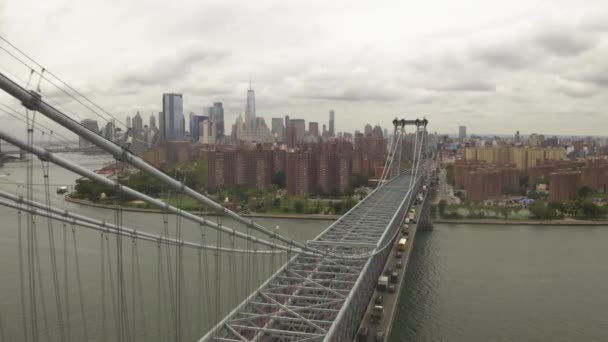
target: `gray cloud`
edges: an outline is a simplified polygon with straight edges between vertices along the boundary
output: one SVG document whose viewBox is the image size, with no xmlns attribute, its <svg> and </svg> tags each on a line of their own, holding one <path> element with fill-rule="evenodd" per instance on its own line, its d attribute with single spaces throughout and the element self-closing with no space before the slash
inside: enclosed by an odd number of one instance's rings
<svg viewBox="0 0 608 342">
<path fill-rule="evenodd" d="M 339 130 L 352 131 L 371 121 L 388 122 L 404 108 L 413 113 L 424 113 L 435 119 L 433 130 L 452 133 L 460 123 L 477 132 L 525 132 L 522 121 L 551 132 L 588 131 L 599 133 L 608 123 L 608 117 L 597 116 L 598 125 L 574 126 L 556 119 L 552 114 L 564 108 L 584 108 L 591 112 L 602 110 L 608 100 L 608 64 L 603 61 L 608 53 L 608 16 L 599 14 L 606 3 L 600 0 L 547 0 L 542 2 L 569 14 L 564 17 L 531 2 L 504 2 L 499 6 L 480 6 L 479 0 L 463 0 L 449 13 L 438 13 L 435 3 L 421 1 L 412 12 L 406 2 L 380 0 L 373 4 L 345 0 L 294 2 L 223 0 L 182 0 L 174 15 L 167 16 L 166 0 L 102 1 L 45 0 L 45 7 L 18 0 L 0 0 L 0 30 L 18 45 L 63 78 L 73 81 L 78 88 L 118 116 L 133 115 L 137 109 L 147 114 L 160 111 L 162 92 L 183 92 L 184 110 L 198 112 L 215 100 L 224 102 L 228 123 L 244 108 L 248 79 L 252 77 L 259 111 L 267 120 L 288 114 L 313 121 L 326 122 L 328 109 L 336 110 Z M 10 66 L 0 51 L 0 66 L 24 78 L 28 72 Z M 77 105 L 47 87 L 45 95 L 70 106 Z M 28 25 L 22 25 L 25 19 L 8 13 L 26 13 Z"/>
<path fill-rule="evenodd" d="M 125 71 L 118 81 L 122 86 L 145 86 L 162 84 L 167 85 L 176 80 L 183 80 L 186 75 L 198 66 L 208 67 L 217 63 L 230 55 L 229 51 L 217 48 L 208 47 L 198 42 L 192 42 L 187 46 L 178 48 L 173 55 L 167 56 L 151 64 L 142 66 L 137 65 Z"/>
<path fill-rule="evenodd" d="M 586 51 L 595 45 L 596 42 L 594 38 L 589 34 L 571 27 L 563 26 L 550 26 L 544 28 L 538 32 L 534 40 L 541 48 L 552 54 L 562 57 L 567 57 L 577 55 Z"/>
<path fill-rule="evenodd" d="M 555 89 L 560 92 L 568 96 L 575 98 L 586 98 L 594 96 L 598 93 L 598 89 L 592 85 L 584 83 L 569 80 L 561 78 L 557 78 L 556 83 Z"/>
<path fill-rule="evenodd" d="M 482 81 L 453 81 L 430 89 L 445 92 L 492 92 L 496 91 L 496 85 L 488 82 Z"/>
</svg>

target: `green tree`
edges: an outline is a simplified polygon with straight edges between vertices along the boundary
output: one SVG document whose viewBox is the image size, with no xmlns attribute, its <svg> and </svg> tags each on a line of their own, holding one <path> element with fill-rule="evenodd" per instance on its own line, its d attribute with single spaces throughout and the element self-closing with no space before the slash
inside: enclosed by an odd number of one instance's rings
<svg viewBox="0 0 608 342">
<path fill-rule="evenodd" d="M 445 211 L 447 206 L 447 202 L 445 199 L 441 199 L 438 204 L 439 216 L 442 217 L 445 215 Z"/>
<path fill-rule="evenodd" d="M 284 172 L 282 171 L 280 171 L 271 176 L 271 183 L 276 185 L 279 189 L 285 189 L 286 185 L 286 176 Z"/>
<path fill-rule="evenodd" d="M 598 218 L 602 215 L 602 211 L 599 206 L 592 202 L 587 200 L 583 202 L 581 208 L 582 214 L 584 218 Z"/>
<path fill-rule="evenodd" d="M 593 193 L 593 190 L 588 186 L 584 186 L 580 188 L 577 193 L 577 196 L 581 198 L 586 198 L 590 197 Z"/>
<path fill-rule="evenodd" d="M 304 204 L 299 200 L 296 200 L 295 204 L 294 202 L 294 209 L 296 213 L 302 213 L 304 208 Z"/>
<path fill-rule="evenodd" d="M 551 219 L 551 213 L 547 207 L 547 206 L 544 201 L 540 200 L 537 200 L 530 204 L 528 209 L 529 209 L 531 213 L 533 218 L 542 220 Z"/>
</svg>

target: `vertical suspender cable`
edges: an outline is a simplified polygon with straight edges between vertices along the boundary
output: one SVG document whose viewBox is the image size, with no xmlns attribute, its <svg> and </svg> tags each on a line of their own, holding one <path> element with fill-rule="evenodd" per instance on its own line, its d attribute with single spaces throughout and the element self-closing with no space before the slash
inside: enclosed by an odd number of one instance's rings
<svg viewBox="0 0 608 342">
<path fill-rule="evenodd" d="M 89 337 L 86 317 L 84 307 L 84 299 L 80 271 L 80 266 L 78 252 L 76 237 L 75 229 L 75 225 L 73 224 L 71 225 L 73 245 L 75 266 L 76 268 L 76 274 L 78 290 L 79 301 L 81 318 L 82 322 L 84 341 L 89 341 Z"/>
<path fill-rule="evenodd" d="M 131 287 L 131 313 L 132 311 L 131 320 L 131 341 L 136 341 L 136 289 L 135 291 L 136 284 L 135 273 L 136 275 L 135 254 L 136 250 L 135 249 L 136 239 L 134 236 L 131 240 Z"/>
<path fill-rule="evenodd" d="M 160 239 L 157 244 L 157 304 L 157 341 L 162 341 L 162 316 L 163 318 L 162 311 L 162 307 L 161 303 L 163 302 L 162 291 L 161 292 L 162 284 L 162 251 Z"/>
<path fill-rule="evenodd" d="M 61 299 L 56 256 L 55 241 L 53 222 L 50 216 L 47 220 L 47 226 L 49 241 L 50 260 L 51 266 L 53 289 L 55 298 L 57 314 L 57 320 L 59 328 L 60 340 L 62 341 L 66 341 L 66 334 L 63 320 L 62 303 Z M 45 194 L 45 203 L 47 207 L 47 211 L 50 211 L 50 197 L 49 174 L 49 163 L 42 161 L 42 166 Z"/>
<path fill-rule="evenodd" d="M 116 333 L 116 341 L 121 341 L 121 337 L 120 328 L 122 324 L 119 320 L 118 316 L 119 314 L 119 310 L 117 307 L 117 299 L 114 286 L 114 273 L 113 271 L 111 254 L 109 236 L 108 238 L 109 233 L 105 235 L 106 258 L 107 257 L 108 268 L 110 288 L 111 301 L 112 305 L 112 311 L 114 319 L 114 325 L 115 323 L 114 329 Z"/>
<path fill-rule="evenodd" d="M 25 305 L 24 280 L 23 262 L 22 231 L 22 213 L 19 209 L 17 213 L 18 214 L 17 218 L 18 224 L 17 223 L 18 235 L 18 252 L 19 274 L 19 278 L 20 298 L 22 315 L 23 333 L 23 341 L 28 342 L 27 323 L 26 309 Z"/>
<path fill-rule="evenodd" d="M 101 298 L 102 320 L 102 342 L 108 342 L 108 332 L 106 316 L 106 305 L 105 282 L 105 245 L 104 247 L 105 237 L 103 231 L 100 235 L 100 256 L 101 264 L 100 262 L 101 276 Z"/>
<path fill-rule="evenodd" d="M 63 256 L 64 278 L 64 294 L 65 302 L 66 324 L 67 331 L 66 333 L 67 341 L 71 342 L 71 333 L 70 312 L 69 289 L 68 263 L 68 254 L 67 239 L 68 241 L 67 232 L 67 224 L 63 222 Z"/>
<path fill-rule="evenodd" d="M 142 284 L 140 264 L 139 257 L 138 244 L 135 240 L 135 252 L 136 266 L 137 280 L 139 297 L 140 305 L 140 312 L 142 324 L 143 338 L 144 341 L 147 341 L 147 325 L 145 312 L 144 308 L 145 304 L 143 296 L 143 288 Z"/>
</svg>

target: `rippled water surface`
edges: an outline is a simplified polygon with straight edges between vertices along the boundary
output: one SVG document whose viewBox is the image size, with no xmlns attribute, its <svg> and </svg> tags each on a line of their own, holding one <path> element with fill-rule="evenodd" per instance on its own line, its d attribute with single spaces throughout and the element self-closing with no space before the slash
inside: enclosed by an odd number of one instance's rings
<svg viewBox="0 0 608 342">
<path fill-rule="evenodd" d="M 421 232 L 417 235 L 413 253 L 406 277 L 390 341 L 608 341 L 608 227 L 521 226 L 437 225 L 433 232 Z"/>
</svg>

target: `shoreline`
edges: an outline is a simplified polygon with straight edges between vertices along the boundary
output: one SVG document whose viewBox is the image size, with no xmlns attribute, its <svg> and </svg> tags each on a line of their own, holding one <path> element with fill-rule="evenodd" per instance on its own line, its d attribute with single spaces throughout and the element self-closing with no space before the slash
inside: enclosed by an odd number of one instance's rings
<svg viewBox="0 0 608 342">
<path fill-rule="evenodd" d="M 447 224 L 482 224 L 505 225 L 549 225 L 572 226 L 608 226 L 608 221 L 598 221 L 576 220 L 515 220 L 493 219 L 435 219 L 432 223 Z"/>
<path fill-rule="evenodd" d="M 243 217 L 262 218 L 296 219 L 324 220 L 327 221 L 333 221 L 339 219 L 340 215 L 303 214 L 278 214 L 256 213 L 249 213 L 247 214 L 237 213 Z M 81 205 L 106 209 L 111 210 L 115 209 L 113 205 L 109 205 L 94 203 L 87 200 L 76 199 L 72 198 L 67 194 L 63 199 L 69 202 Z M 121 210 L 126 211 L 146 213 L 163 213 L 163 211 L 158 209 L 126 207 L 121 207 Z M 184 210 L 193 214 L 209 216 L 219 216 L 214 212 L 210 212 L 192 211 Z"/>
</svg>

